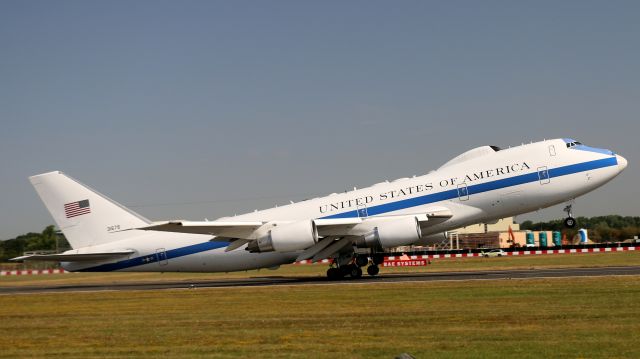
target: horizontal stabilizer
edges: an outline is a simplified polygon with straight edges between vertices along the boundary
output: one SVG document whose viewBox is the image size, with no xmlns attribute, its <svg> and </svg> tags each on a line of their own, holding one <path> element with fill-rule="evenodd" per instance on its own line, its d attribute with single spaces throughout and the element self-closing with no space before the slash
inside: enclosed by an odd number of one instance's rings
<svg viewBox="0 0 640 359">
<path fill-rule="evenodd" d="M 12 261 L 44 261 L 67 262 L 83 262 L 100 261 L 112 259 L 116 259 L 124 257 L 134 253 L 134 251 L 129 251 L 114 252 L 102 253 L 95 253 L 73 254 L 57 254 L 27 255 L 10 259 Z"/>
</svg>

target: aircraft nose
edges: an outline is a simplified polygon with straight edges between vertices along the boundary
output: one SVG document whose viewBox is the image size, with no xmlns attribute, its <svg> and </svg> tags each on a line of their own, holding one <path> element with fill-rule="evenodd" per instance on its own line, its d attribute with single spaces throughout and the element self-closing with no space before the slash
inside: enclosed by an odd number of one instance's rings
<svg viewBox="0 0 640 359">
<path fill-rule="evenodd" d="M 624 170 L 627 166 L 627 160 L 623 157 L 619 155 L 616 155 L 618 166 L 620 171 Z"/>
</svg>

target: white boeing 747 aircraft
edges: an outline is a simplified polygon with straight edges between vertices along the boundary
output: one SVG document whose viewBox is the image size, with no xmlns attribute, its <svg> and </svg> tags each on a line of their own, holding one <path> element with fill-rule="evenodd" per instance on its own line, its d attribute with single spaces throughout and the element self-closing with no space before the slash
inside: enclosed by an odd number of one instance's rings
<svg viewBox="0 0 640 359">
<path fill-rule="evenodd" d="M 308 200 L 279 207 L 211 221 L 195 221 L 177 220 L 152 222 L 61 172 L 51 172 L 30 177 L 31 182 L 73 249 L 60 254 L 22 256 L 14 260 L 43 260 L 60 262 L 68 271 L 85 271 L 224 272 L 275 267 L 295 261 L 333 259 L 327 274 L 330 278 L 360 277 L 364 266 L 370 275 L 377 275 L 382 258 L 382 249 L 422 242 L 456 228 L 529 212 L 572 200 L 601 186 L 620 174 L 627 165 L 627 160 L 609 150 L 589 147 L 571 139 L 555 139 L 504 149 L 493 146 L 478 147 L 455 157 L 436 170 L 425 175 L 376 184 L 370 187 Z M 565 224 L 570 227 L 575 226 L 569 204 Z"/>
</svg>

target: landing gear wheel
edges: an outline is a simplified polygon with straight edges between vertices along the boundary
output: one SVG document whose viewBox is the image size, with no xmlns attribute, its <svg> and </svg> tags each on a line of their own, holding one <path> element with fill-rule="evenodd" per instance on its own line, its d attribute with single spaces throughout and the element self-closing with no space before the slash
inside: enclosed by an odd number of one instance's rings
<svg viewBox="0 0 640 359">
<path fill-rule="evenodd" d="M 355 263 L 358 267 L 362 267 L 367 265 L 369 262 L 369 260 L 367 256 L 362 256 L 360 255 L 355 258 Z"/>
<path fill-rule="evenodd" d="M 574 228 L 576 225 L 576 221 L 573 217 L 569 217 L 565 219 L 564 222 L 565 227 L 570 228 Z"/>
<path fill-rule="evenodd" d="M 345 277 L 351 274 L 352 268 L 353 268 L 357 267 L 353 264 L 349 264 L 351 265 L 344 265 L 339 268 L 340 272 L 342 277 Z"/>
<path fill-rule="evenodd" d="M 363 273 L 361 268 L 357 266 L 353 266 L 351 269 L 350 274 L 351 277 L 355 279 L 361 278 Z"/>
<path fill-rule="evenodd" d="M 379 272 L 379 267 L 376 265 L 370 265 L 367 269 L 367 273 L 371 276 L 376 276 Z"/>
<path fill-rule="evenodd" d="M 372 260 L 375 265 L 379 265 L 383 263 L 384 261 L 384 254 L 380 253 L 376 254 L 373 254 L 372 259 Z"/>
<path fill-rule="evenodd" d="M 340 270 L 340 269 L 332 267 L 327 270 L 327 275 L 328 279 L 332 280 L 336 280 L 342 278 L 342 274 Z"/>
</svg>

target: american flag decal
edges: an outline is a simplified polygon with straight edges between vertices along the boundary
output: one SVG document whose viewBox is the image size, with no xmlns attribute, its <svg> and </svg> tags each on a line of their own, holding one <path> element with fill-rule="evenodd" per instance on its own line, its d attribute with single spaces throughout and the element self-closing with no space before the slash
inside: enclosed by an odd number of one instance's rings
<svg viewBox="0 0 640 359">
<path fill-rule="evenodd" d="M 91 211 L 88 198 L 84 200 L 78 201 L 65 204 L 64 207 L 66 218 L 70 218 L 86 214 L 91 213 Z"/>
</svg>

